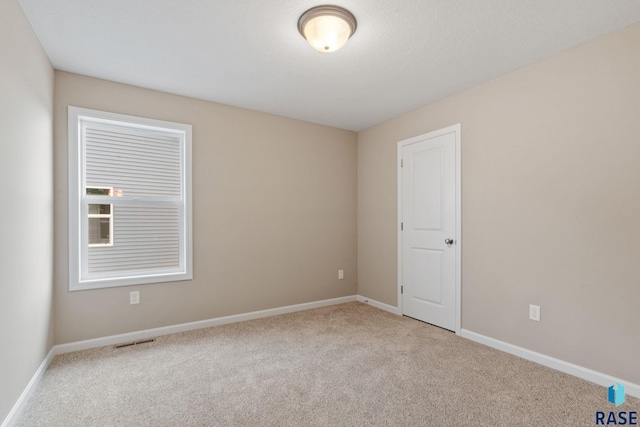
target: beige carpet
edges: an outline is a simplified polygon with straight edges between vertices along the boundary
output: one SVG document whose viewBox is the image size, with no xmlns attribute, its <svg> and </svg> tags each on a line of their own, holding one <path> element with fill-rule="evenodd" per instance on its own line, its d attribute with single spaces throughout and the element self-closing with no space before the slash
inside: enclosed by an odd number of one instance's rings
<svg viewBox="0 0 640 427">
<path fill-rule="evenodd" d="M 393 315 L 360 303 L 349 303 L 330 307 L 161 337 L 153 343 L 118 349 L 107 347 L 56 356 L 18 421 L 17 426 L 401 426 L 594 426 L 596 412 L 617 409 L 606 401 L 607 389 L 466 340 L 446 331 L 414 320 Z M 640 410 L 638 399 L 627 398 L 627 402 L 616 410 Z"/>
</svg>

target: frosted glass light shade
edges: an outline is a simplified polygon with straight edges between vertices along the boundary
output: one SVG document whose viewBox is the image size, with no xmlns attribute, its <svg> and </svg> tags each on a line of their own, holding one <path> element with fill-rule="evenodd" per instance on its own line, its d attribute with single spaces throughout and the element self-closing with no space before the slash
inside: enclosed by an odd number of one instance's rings
<svg viewBox="0 0 640 427">
<path fill-rule="evenodd" d="M 356 27 L 356 21 L 354 16 L 348 11 L 342 8 L 335 6 L 318 6 L 307 11 L 301 16 L 298 22 L 298 28 L 300 32 L 314 49 L 324 53 L 334 52 L 342 47 L 355 31 Z"/>
</svg>

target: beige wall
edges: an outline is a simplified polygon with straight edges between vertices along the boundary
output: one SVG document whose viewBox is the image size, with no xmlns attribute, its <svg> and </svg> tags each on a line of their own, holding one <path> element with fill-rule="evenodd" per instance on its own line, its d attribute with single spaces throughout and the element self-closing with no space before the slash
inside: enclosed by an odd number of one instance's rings
<svg viewBox="0 0 640 427">
<path fill-rule="evenodd" d="M 5 419 L 52 346 L 52 251 L 53 247 L 52 142 L 53 70 L 17 1 L 0 1 L 0 218 L 0 271 L 2 275 L 0 286 L 0 423 Z"/>
<path fill-rule="evenodd" d="M 123 85 L 56 71 L 55 96 L 55 227 L 56 231 L 55 270 L 56 344 L 163 326 L 356 294 L 356 186 L 357 138 L 355 133 L 274 116 Z M 189 124 L 193 125 L 193 210 L 194 280 L 188 281 L 84 291 L 69 292 L 67 278 L 67 109 L 69 105 Z M 130 306 L 128 293 L 140 289 L 141 304 Z M 337 280 L 337 269 L 345 269 L 345 280 Z"/>
<path fill-rule="evenodd" d="M 358 147 L 358 294 L 395 306 L 397 285 L 396 234 L 396 142 L 459 122 L 462 126 L 462 322 L 463 328 L 640 384 L 638 357 L 640 353 L 640 67 L 640 24 L 627 28 L 360 133 Z M 542 320 L 539 324 L 528 320 L 528 304 L 540 304 Z"/>
</svg>

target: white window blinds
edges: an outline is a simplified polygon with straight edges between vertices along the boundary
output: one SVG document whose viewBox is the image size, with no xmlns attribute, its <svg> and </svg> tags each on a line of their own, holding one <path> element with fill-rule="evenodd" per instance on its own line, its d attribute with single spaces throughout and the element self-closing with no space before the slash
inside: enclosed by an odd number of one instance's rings
<svg viewBox="0 0 640 427">
<path fill-rule="evenodd" d="M 70 107 L 70 165 L 77 166 L 76 180 L 70 180 L 70 192 L 77 196 L 70 204 L 77 216 L 77 223 L 70 227 L 78 230 L 77 239 L 77 265 L 70 265 L 77 274 L 77 282 L 71 278 L 70 285 L 71 290 L 175 280 L 191 279 L 190 186 L 190 126 L 112 114 Z M 90 244 L 91 227 L 88 225 L 93 206 L 111 206 L 110 218 L 112 227 L 109 245 Z M 108 192 L 96 192 L 94 188 L 109 188 Z"/>
</svg>

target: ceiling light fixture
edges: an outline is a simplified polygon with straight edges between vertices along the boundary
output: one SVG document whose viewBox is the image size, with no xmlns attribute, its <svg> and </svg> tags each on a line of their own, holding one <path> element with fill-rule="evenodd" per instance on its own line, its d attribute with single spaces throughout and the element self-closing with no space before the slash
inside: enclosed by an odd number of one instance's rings
<svg viewBox="0 0 640 427">
<path fill-rule="evenodd" d="M 300 33 L 309 43 L 313 48 L 321 52 L 326 53 L 333 52 L 341 48 L 346 42 L 356 31 L 357 23 L 355 18 L 352 13 L 345 9 L 337 6 L 329 5 L 322 5 L 310 9 L 301 15 L 298 21 L 298 28 Z"/>
</svg>

